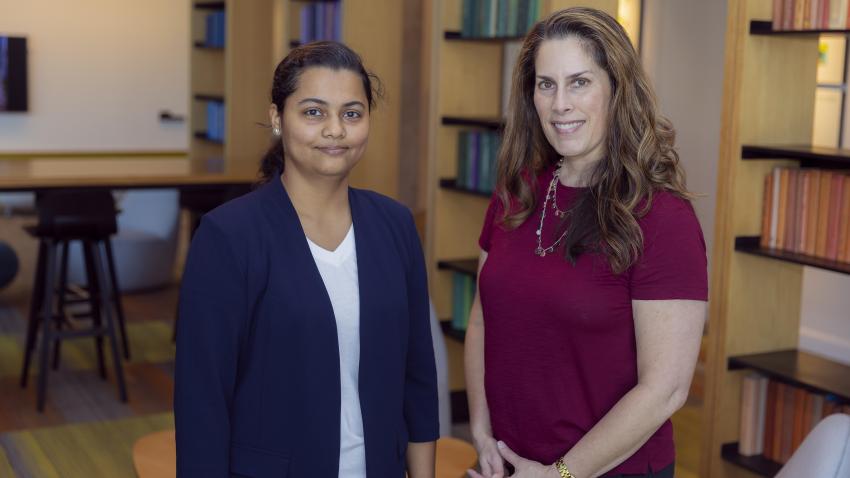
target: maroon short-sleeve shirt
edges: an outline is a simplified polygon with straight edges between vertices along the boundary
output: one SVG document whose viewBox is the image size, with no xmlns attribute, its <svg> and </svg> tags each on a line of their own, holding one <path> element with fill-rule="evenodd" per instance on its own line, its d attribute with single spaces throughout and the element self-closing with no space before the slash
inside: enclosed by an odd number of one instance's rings
<svg viewBox="0 0 850 478">
<path fill-rule="evenodd" d="M 485 387 L 494 435 L 522 456 L 548 465 L 564 455 L 637 383 L 636 344 L 631 300 L 681 299 L 707 300 L 707 264 L 703 234 L 690 202 L 663 191 L 654 193 L 650 211 L 638 221 L 644 235 L 644 248 L 638 261 L 623 274 L 614 274 L 602 254 L 590 253 L 580 256 L 575 266 L 565 261 L 559 250 L 542 258 L 535 255 L 537 229 L 546 191 L 554 169 L 550 167 L 538 177 L 540 205 L 520 227 L 509 231 L 499 225 L 503 207 L 495 195 L 488 209 L 479 244 L 489 254 L 478 281 L 485 325 Z M 675 456 L 671 424 L 669 420 L 634 454 L 609 474 L 638 474 L 660 470 L 672 463 Z M 559 209 L 566 211 L 582 190 L 558 185 L 557 197 Z M 543 247 L 554 241 L 559 221 L 549 209 L 543 229 Z"/>
</svg>

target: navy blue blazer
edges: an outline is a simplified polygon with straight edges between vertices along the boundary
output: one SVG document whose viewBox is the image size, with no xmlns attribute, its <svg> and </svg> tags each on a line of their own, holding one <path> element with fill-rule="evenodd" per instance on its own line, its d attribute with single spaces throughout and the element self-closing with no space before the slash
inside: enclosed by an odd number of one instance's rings
<svg viewBox="0 0 850 478">
<path fill-rule="evenodd" d="M 341 411 L 339 357 L 336 326 L 331 303 L 294 208 L 280 180 L 276 178 L 254 191 L 205 214 L 191 244 L 181 286 L 174 396 L 178 477 L 336 477 L 338 473 Z M 404 477 L 406 444 L 436 440 L 439 436 L 436 374 L 430 327 L 426 275 L 421 247 L 410 212 L 403 206 L 377 193 L 351 188 L 349 198 L 356 239 L 360 302 L 360 353 L 359 390 L 364 429 L 367 474 L 371 478 Z"/>
</svg>

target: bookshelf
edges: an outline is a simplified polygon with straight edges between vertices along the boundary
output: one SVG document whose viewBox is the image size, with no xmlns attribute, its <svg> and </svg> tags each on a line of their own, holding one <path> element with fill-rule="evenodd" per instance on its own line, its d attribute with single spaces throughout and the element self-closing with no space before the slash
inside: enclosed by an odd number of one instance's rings
<svg viewBox="0 0 850 478">
<path fill-rule="evenodd" d="M 847 396 L 848 367 L 795 350 L 799 339 L 803 265 L 850 274 L 850 265 L 795 253 L 759 248 L 764 178 L 774 167 L 850 168 L 850 157 L 845 149 L 810 147 L 812 141 L 819 35 L 823 30 L 791 31 L 771 31 L 772 0 L 743 0 L 730 3 L 727 13 L 726 54 L 716 216 L 709 309 L 705 394 L 700 475 L 732 477 L 773 476 L 781 465 L 762 456 L 745 457 L 738 454 L 741 384 L 744 371 L 755 370 L 773 379 L 811 391 Z"/>
<path fill-rule="evenodd" d="M 257 170 L 260 158 L 270 143 L 270 130 L 261 126 L 268 123 L 269 92 L 274 68 L 291 49 L 299 45 L 301 10 L 319 2 L 299 0 L 228 0 L 221 2 L 193 2 L 190 94 L 191 99 L 190 154 L 193 159 L 221 159 L 229 171 L 252 172 Z M 356 6 L 356 0 L 341 0 L 341 40 L 361 55 L 367 68 L 381 77 L 387 95 L 372 114 L 369 146 L 359 165 L 352 171 L 352 186 L 374 190 L 393 197 L 398 195 L 399 122 L 402 104 L 401 92 L 402 72 L 402 2 L 391 0 L 370 0 L 369 9 Z M 223 10 L 226 18 L 226 40 L 223 47 L 209 47 L 204 40 L 206 31 L 206 14 Z M 224 140 L 209 140 L 206 107 L 211 101 L 224 104 Z M 373 9 L 381 11 L 380 15 L 372 14 Z"/>
<path fill-rule="evenodd" d="M 521 41 L 521 37 L 461 37 L 463 0 L 425 0 L 424 4 L 423 37 L 424 76 L 421 87 L 427 108 L 424 121 L 428 126 L 426 139 L 422 144 L 427 158 L 427 209 L 425 246 L 431 294 L 438 316 L 444 319 L 452 316 L 452 286 L 454 272 L 477 275 L 478 239 L 491 195 L 459 186 L 456 181 L 458 158 L 458 138 L 461 131 L 500 131 L 504 125 L 502 104 L 503 82 L 503 58 L 507 42 Z M 639 2 L 620 0 L 540 0 L 540 19 L 552 12 L 573 6 L 590 6 L 620 17 L 632 19 L 634 26 L 638 24 Z M 447 341 L 450 365 L 450 387 L 455 395 L 464 391 L 462 333 L 451 334 L 447 332 Z M 444 321 L 445 330 L 455 331 Z M 632 39 L 637 42 L 636 32 Z"/>
</svg>

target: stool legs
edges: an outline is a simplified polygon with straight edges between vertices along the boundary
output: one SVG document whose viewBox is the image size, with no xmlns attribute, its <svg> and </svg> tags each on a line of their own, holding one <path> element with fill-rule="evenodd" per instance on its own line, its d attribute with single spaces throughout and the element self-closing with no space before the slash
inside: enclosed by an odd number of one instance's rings
<svg viewBox="0 0 850 478">
<path fill-rule="evenodd" d="M 101 287 L 100 275 L 104 274 L 102 270 L 98 268 L 95 258 L 98 254 L 98 248 L 90 241 L 86 240 L 82 242 L 83 254 L 86 272 L 86 277 L 91 311 L 92 325 L 94 329 L 102 329 L 103 322 L 102 316 L 105 312 L 102 306 L 102 302 L 101 297 L 108 292 Z M 95 336 L 95 342 L 98 368 L 101 378 L 105 380 L 107 377 L 103 347 L 103 336 L 99 334 Z"/>
<path fill-rule="evenodd" d="M 43 412 L 46 398 L 47 378 L 49 354 L 49 348 L 53 338 L 52 330 L 50 322 L 53 315 L 53 295 L 56 285 L 56 275 L 55 271 L 56 263 L 56 252 L 57 246 L 53 240 L 46 240 L 46 252 L 44 256 L 45 262 L 44 266 L 45 274 L 40 318 L 42 331 L 39 362 L 39 373 L 37 393 L 37 411 Z"/>
<path fill-rule="evenodd" d="M 127 402 L 127 397 L 126 388 L 118 345 L 111 308 L 107 294 L 100 294 L 101 306 L 105 314 L 106 326 L 112 354 L 112 359 L 119 390 L 119 397 L 122 402 Z M 105 270 L 102 257 L 97 252 L 97 248 L 92 244 L 94 264 L 96 269 L 100 272 Z M 97 276 L 99 289 L 102 291 L 107 291 L 105 274 L 99 273 Z"/>
<path fill-rule="evenodd" d="M 124 355 L 124 359 L 130 360 L 130 354 L 126 328 L 125 318 L 121 299 L 120 288 L 117 277 L 114 258 L 111 245 L 111 240 L 108 239 L 103 241 L 109 272 L 109 289 L 111 298 L 114 303 L 115 309 L 117 315 Z"/>
<path fill-rule="evenodd" d="M 29 313 L 24 351 L 24 359 L 20 381 L 20 385 L 23 389 L 27 386 L 30 365 L 37 338 L 39 314 L 38 310 L 42 302 L 42 296 L 44 291 L 45 271 L 45 256 L 47 252 L 47 246 L 44 241 L 39 241 L 39 245 L 36 268 Z"/>
<path fill-rule="evenodd" d="M 65 318 L 65 292 L 67 288 L 67 271 L 69 255 L 69 242 L 63 240 L 60 258 L 59 289 L 57 312 L 56 320 L 57 330 L 61 331 L 63 327 Z M 61 340 L 54 340 L 53 362 L 52 367 L 55 371 L 58 369 L 61 349 Z"/>
</svg>

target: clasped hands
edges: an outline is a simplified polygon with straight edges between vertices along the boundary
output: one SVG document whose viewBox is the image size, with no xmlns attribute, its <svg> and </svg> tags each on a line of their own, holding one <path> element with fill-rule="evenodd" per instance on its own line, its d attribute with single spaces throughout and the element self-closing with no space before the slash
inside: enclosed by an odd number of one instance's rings
<svg viewBox="0 0 850 478">
<path fill-rule="evenodd" d="M 466 471 L 470 478 L 503 478 L 507 476 L 503 462 L 505 461 L 511 464 L 515 470 L 511 477 L 516 478 L 560 478 L 558 471 L 552 465 L 545 465 L 538 462 L 521 457 L 514 452 L 503 442 L 489 437 L 478 446 L 479 460 L 481 472 L 470 469 Z"/>
</svg>

